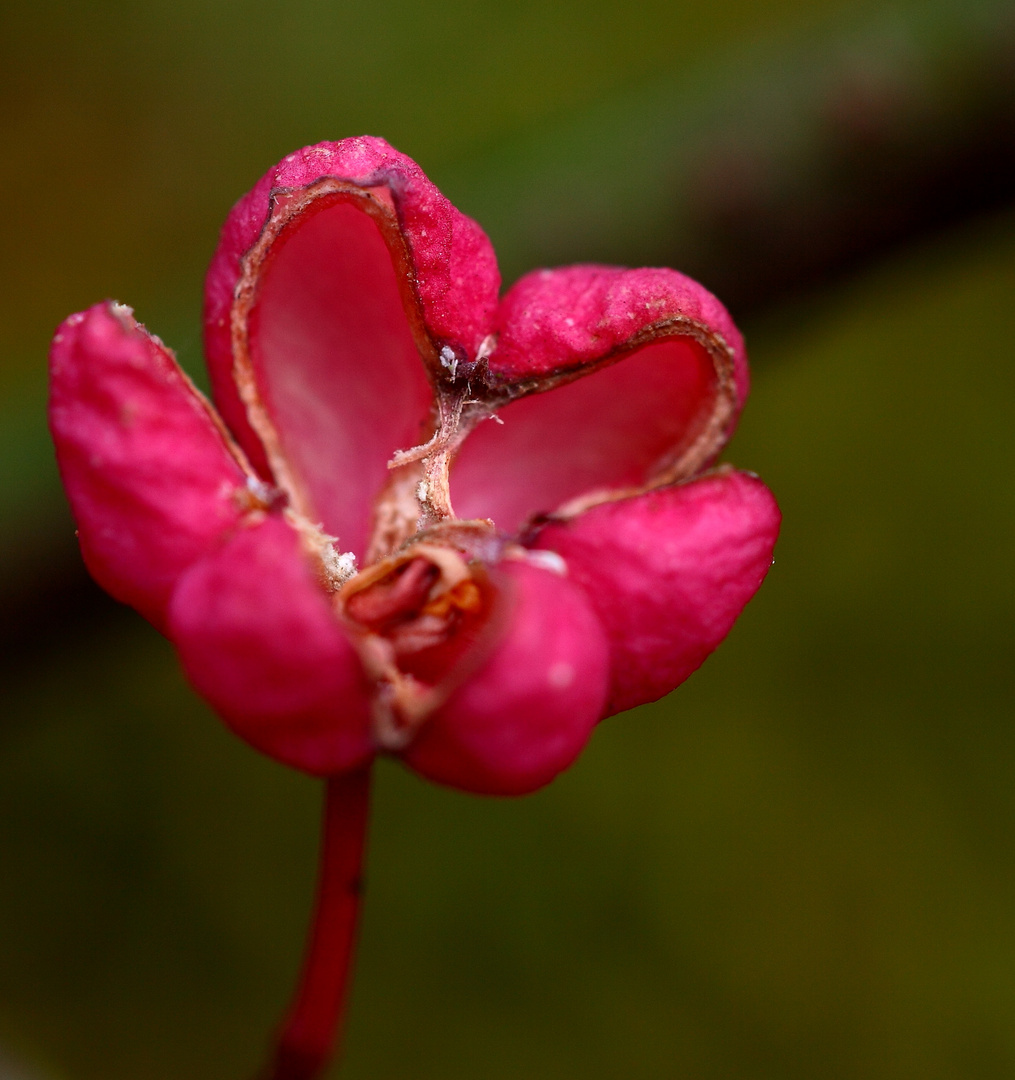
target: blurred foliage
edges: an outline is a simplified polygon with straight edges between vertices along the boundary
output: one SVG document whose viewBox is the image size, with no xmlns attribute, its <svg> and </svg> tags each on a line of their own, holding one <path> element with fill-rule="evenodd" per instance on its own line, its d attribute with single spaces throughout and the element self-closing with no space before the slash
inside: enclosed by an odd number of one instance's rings
<svg viewBox="0 0 1015 1080">
<path fill-rule="evenodd" d="M 1001 1080 L 1015 1072 L 1015 816 L 1013 501 L 1015 219 L 994 217 L 919 246 L 837 289 L 754 318 L 755 390 L 730 458 L 759 472 L 779 495 L 787 520 L 771 578 L 722 649 L 674 696 L 603 725 L 577 767 L 543 793 L 515 802 L 480 800 L 433 788 L 386 764 L 379 775 L 364 932 L 343 1077 L 673 1077 L 695 1080 Z M 274 160 L 301 143 L 363 131 L 385 134 L 471 210 L 500 204 L 493 162 L 524 178 L 548 175 L 529 150 L 567 129 L 578 147 L 597 109 L 650 127 L 647 102 L 666 79 L 681 110 L 739 77 L 739 57 L 773 55 L 766 40 L 850 33 L 887 11 L 926 27 L 926 6 L 849 3 L 605 3 L 442 5 L 335 3 L 91 4 L 44 1 L 0 8 L 0 84 L 7 239 L 0 296 L 0 470 L 4 494 L 0 562 L 11 578 L 52 573 L 49 552 L 72 544 L 42 423 L 43 351 L 57 320 L 107 294 L 122 299 L 196 367 L 201 274 L 228 206 Z M 130 614 L 63 635 L 31 663 L 6 663 L 0 747 L 0 1041 L 57 1080 L 221 1078 L 251 1074 L 295 978 L 313 879 L 319 788 L 257 756 L 230 737 L 186 687 L 168 645 Z M 525 250 L 506 209 L 492 233 L 520 264 Z"/>
</svg>

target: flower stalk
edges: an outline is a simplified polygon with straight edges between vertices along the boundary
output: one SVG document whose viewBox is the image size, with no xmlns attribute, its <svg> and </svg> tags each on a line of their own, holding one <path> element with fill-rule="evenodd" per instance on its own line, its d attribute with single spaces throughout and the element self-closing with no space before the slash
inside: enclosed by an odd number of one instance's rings
<svg viewBox="0 0 1015 1080">
<path fill-rule="evenodd" d="M 371 770 L 367 767 L 329 779 L 326 785 L 319 876 L 315 906 L 302 972 L 294 999 L 276 1041 L 274 1053 L 262 1080 L 316 1080 L 328 1063 L 340 1037 L 347 1001 L 359 916 L 362 887 L 362 868 L 368 819 Z"/>
</svg>

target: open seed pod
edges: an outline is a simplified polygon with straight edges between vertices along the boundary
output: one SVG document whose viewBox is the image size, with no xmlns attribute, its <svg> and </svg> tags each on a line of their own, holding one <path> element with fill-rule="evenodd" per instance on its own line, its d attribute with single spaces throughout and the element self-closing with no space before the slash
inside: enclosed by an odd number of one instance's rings
<svg viewBox="0 0 1015 1080">
<path fill-rule="evenodd" d="M 480 227 L 451 206 L 414 163 L 375 137 L 312 146 L 283 160 L 236 206 L 227 221 L 207 280 L 205 341 L 216 407 L 206 402 L 177 368 L 171 354 L 123 308 L 105 303 L 67 320 L 53 341 L 51 422 L 86 561 L 98 581 L 169 634 L 194 684 L 239 735 L 281 761 L 323 776 L 358 768 L 378 752 L 392 753 L 433 779 L 477 792 L 514 794 L 540 787 L 574 760 L 600 718 L 671 691 L 721 640 L 768 570 L 780 519 L 772 496 L 756 477 L 713 464 L 731 434 L 748 390 L 742 339 L 721 304 L 703 288 L 673 270 L 580 266 L 530 273 L 500 298 L 495 256 Z"/>
</svg>

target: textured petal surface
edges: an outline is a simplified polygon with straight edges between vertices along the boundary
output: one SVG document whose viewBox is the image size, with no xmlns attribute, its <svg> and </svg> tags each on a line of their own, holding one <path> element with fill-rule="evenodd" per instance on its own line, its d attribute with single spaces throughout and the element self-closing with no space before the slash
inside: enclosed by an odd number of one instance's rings
<svg viewBox="0 0 1015 1080">
<path fill-rule="evenodd" d="M 280 761 L 317 775 L 333 774 L 362 764 L 372 755 L 367 694 L 358 658 L 333 614 L 325 593 L 317 584 L 296 532 L 280 517 L 268 517 L 260 524 L 240 530 L 226 545 L 193 567 L 180 581 L 170 605 L 170 633 L 189 679 L 234 731 L 259 750 Z"/>
<path fill-rule="evenodd" d="M 743 339 L 722 303 L 700 284 L 669 268 L 626 269 L 617 267 L 585 264 L 550 270 L 538 270 L 524 276 L 505 294 L 497 314 L 498 344 L 488 363 L 496 379 L 512 381 L 591 363 L 618 349 L 648 327 L 674 319 L 686 320 L 722 337 L 735 354 L 738 399 L 742 406 L 748 391 L 748 373 Z"/>
<path fill-rule="evenodd" d="M 780 523 L 779 510 L 771 493 L 758 479 L 747 473 L 719 472 L 687 484 L 596 507 L 569 522 L 550 524 L 540 535 L 537 545 L 562 555 L 573 579 L 583 586 L 606 631 L 610 643 L 612 676 L 608 713 L 617 712 L 663 696 L 689 676 L 728 633 L 738 615 L 763 581 L 771 562 Z"/>
<path fill-rule="evenodd" d="M 305 482 L 316 514 L 345 546 L 361 547 L 369 500 L 385 477 L 385 464 L 395 450 L 415 445 L 429 413 L 431 394 L 418 349 L 421 331 L 431 365 L 445 346 L 463 360 L 471 359 L 492 327 L 500 278 L 490 243 L 478 225 L 454 208 L 411 160 L 377 138 L 365 137 L 308 147 L 284 159 L 232 210 L 206 281 L 205 342 L 215 396 L 229 424 L 261 468 L 266 467 L 234 380 L 233 312 L 245 256 L 258 241 L 281 200 L 305 197 L 308 190 L 321 191 L 281 234 L 278 253 L 266 262 L 251 339 L 262 391 L 286 453 Z M 327 193 L 329 180 L 394 209 L 400 239 L 384 235 L 362 202 Z"/>
<path fill-rule="evenodd" d="M 520 280 L 505 296 L 498 316 L 499 342 L 489 361 L 493 383 L 524 383 L 559 372 L 590 373 L 555 388 L 514 401 L 499 411 L 503 424 L 483 423 L 468 438 L 456 460 L 451 478 L 455 511 L 464 517 L 490 517 L 502 528 L 512 532 L 530 514 L 549 511 L 592 490 L 634 488 L 663 475 L 688 455 L 693 459 L 684 474 L 699 470 L 714 458 L 731 432 L 749 387 L 742 339 L 722 305 L 703 288 L 673 270 L 627 270 L 593 265 L 535 272 Z"/>
<path fill-rule="evenodd" d="M 244 508 L 236 493 L 245 491 L 248 477 L 230 448 L 217 418 L 177 365 L 171 353 L 132 318 L 128 309 L 106 302 L 67 319 L 56 332 L 51 350 L 50 424 L 62 477 L 78 528 L 83 557 L 94 578 L 116 598 L 135 607 L 161 630 L 165 630 L 165 609 L 176 578 L 240 520 Z"/>
<path fill-rule="evenodd" d="M 576 758 L 603 712 L 608 682 L 608 652 L 603 630 L 580 589 L 563 576 L 519 561 L 500 565 L 507 603 L 511 604 L 505 636 L 486 664 L 427 722 L 403 757 L 414 769 L 434 780 L 477 793 L 511 795 L 531 791 L 547 783 Z"/>
</svg>

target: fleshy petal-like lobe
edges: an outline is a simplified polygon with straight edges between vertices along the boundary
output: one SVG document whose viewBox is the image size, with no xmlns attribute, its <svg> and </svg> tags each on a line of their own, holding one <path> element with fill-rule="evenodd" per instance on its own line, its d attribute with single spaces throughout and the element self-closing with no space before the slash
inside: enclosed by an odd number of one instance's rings
<svg viewBox="0 0 1015 1080">
<path fill-rule="evenodd" d="M 738 403 L 742 406 L 749 389 L 747 362 L 741 335 L 721 302 L 700 284 L 674 270 L 666 268 L 629 269 L 588 263 L 548 270 L 536 270 L 520 278 L 504 296 L 497 314 L 498 344 L 488 363 L 496 379 L 514 381 L 595 362 L 625 346 L 633 337 L 655 325 L 679 319 L 720 336 L 734 353 Z"/>
<path fill-rule="evenodd" d="M 302 510 L 340 538 L 342 546 L 361 552 L 368 531 L 372 500 L 387 476 L 386 464 L 394 452 L 418 444 L 430 417 L 432 396 L 426 370 L 438 371 L 443 348 L 462 361 L 472 359 L 492 327 L 500 278 L 492 248 L 479 226 L 454 208 L 413 162 L 380 139 L 365 137 L 308 147 L 283 160 L 237 205 L 227 221 L 206 282 L 206 348 L 217 404 L 249 453 L 265 468 L 259 444 L 265 442 L 276 476 L 282 470 L 272 451 L 293 467 L 292 485 L 302 489 Z"/>
<path fill-rule="evenodd" d="M 740 612 L 762 583 L 771 562 L 781 518 L 773 496 L 761 481 L 746 472 L 720 471 L 693 482 L 594 507 L 571 521 L 549 524 L 540 535 L 537 546 L 557 552 L 565 560 L 572 578 L 583 586 L 606 631 L 610 645 L 612 676 L 607 713 L 611 714 L 663 696 L 689 676 L 726 636 Z"/>
<path fill-rule="evenodd" d="M 270 431 L 262 428 L 266 444 L 279 456 L 271 458 L 276 475 L 289 470 L 289 491 L 300 493 L 296 503 L 305 515 L 339 538 L 341 546 L 362 556 L 372 524 L 373 500 L 388 477 L 387 462 L 395 450 L 423 442 L 432 394 L 401 299 L 399 282 L 386 244 L 373 218 L 353 202 L 340 200 L 329 205 L 322 199 L 276 240 L 269 258 L 260 270 L 256 298 L 249 314 L 247 344 L 250 368 Z"/>
<path fill-rule="evenodd" d="M 179 582 L 170 604 L 170 632 L 189 680 L 236 733 L 270 757 L 316 775 L 329 775 L 364 764 L 372 754 L 367 693 L 359 660 L 339 625 L 303 551 L 298 534 L 280 517 L 272 516 L 251 527 L 239 530 L 226 544 L 193 567 Z"/>
<path fill-rule="evenodd" d="M 95 579 L 116 598 L 131 605 L 164 632 L 168 598 L 177 578 L 240 520 L 248 478 L 210 406 L 188 380 L 169 351 L 134 320 L 128 309 L 106 302 L 68 318 L 57 330 L 51 349 L 50 424 L 63 481 L 77 525 L 84 560 Z"/>
<path fill-rule="evenodd" d="M 509 532 L 532 514 L 549 512 L 592 491 L 627 489 L 693 476 L 714 459 L 729 437 L 749 389 L 743 340 L 722 305 L 701 286 L 670 269 L 627 270 L 600 266 L 577 266 L 526 275 L 506 294 L 498 314 L 499 344 L 489 360 L 491 382 L 507 387 L 553 386 L 510 403 L 500 410 L 501 425 L 483 422 L 467 439 L 456 460 L 451 480 L 455 510 L 463 517 L 491 518 Z"/>
<path fill-rule="evenodd" d="M 505 562 L 497 573 L 509 607 L 505 636 L 481 669 L 453 694 L 448 703 L 426 722 L 404 757 L 408 764 L 429 779 L 481 794 L 520 795 L 545 785 L 576 758 L 603 712 L 608 682 L 608 652 L 603 630 L 582 591 L 563 575 L 522 562 Z"/>
</svg>

